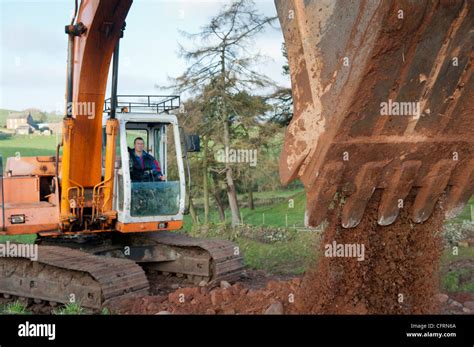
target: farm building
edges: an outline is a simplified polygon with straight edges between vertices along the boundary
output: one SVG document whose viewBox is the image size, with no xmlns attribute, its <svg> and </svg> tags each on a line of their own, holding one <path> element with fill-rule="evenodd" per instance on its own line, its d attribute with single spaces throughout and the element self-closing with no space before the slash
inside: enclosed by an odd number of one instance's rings
<svg viewBox="0 0 474 347">
<path fill-rule="evenodd" d="M 22 124 L 15 128 L 15 134 L 18 135 L 26 135 L 30 134 L 34 132 L 35 128 L 29 124 Z"/>
<path fill-rule="evenodd" d="M 27 112 L 29 113 L 13 113 L 9 115 L 6 121 L 6 123 L 7 129 L 11 129 L 14 130 L 21 126 L 28 125 L 32 127 L 34 127 L 35 123 L 32 118 L 31 113 Z"/>
</svg>

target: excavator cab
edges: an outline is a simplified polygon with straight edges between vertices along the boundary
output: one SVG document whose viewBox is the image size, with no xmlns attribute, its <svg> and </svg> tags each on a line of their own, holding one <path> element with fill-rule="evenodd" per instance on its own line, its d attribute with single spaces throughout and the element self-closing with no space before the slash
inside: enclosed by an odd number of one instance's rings
<svg viewBox="0 0 474 347">
<path fill-rule="evenodd" d="M 116 144 L 115 177 L 113 209 L 117 211 L 117 229 L 123 228 L 127 231 L 134 227 L 139 231 L 153 225 L 155 229 L 176 229 L 169 224 L 175 224 L 180 227 L 185 209 L 186 182 L 184 161 L 186 157 L 186 147 L 179 126 L 177 116 L 171 112 L 179 107 L 179 96 L 140 96 L 117 96 L 117 107 L 116 116 L 119 126 L 118 136 Z M 142 158 L 143 169 L 139 180 L 134 173 L 135 168 L 132 157 L 135 151 L 134 143 L 137 138 L 143 139 L 144 145 Z M 144 163 L 145 155 L 147 160 L 153 162 L 153 172 Z M 110 99 L 105 102 L 105 117 L 110 109 Z M 104 151 L 106 137 L 104 127 Z M 160 175 L 155 175 L 158 170 Z"/>
</svg>

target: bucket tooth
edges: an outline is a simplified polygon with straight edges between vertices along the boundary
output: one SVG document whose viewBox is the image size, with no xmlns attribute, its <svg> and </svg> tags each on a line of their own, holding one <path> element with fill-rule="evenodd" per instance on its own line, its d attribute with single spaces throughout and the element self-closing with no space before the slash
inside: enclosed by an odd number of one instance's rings
<svg viewBox="0 0 474 347">
<path fill-rule="evenodd" d="M 418 192 L 413 206 L 412 215 L 412 220 L 416 223 L 423 223 L 429 218 L 439 197 L 447 186 L 452 172 L 456 164 L 455 160 L 446 159 L 438 162 L 432 166 L 422 181 L 422 186 Z"/>
<path fill-rule="evenodd" d="M 419 161 L 405 161 L 395 171 L 388 181 L 388 187 L 384 190 L 381 201 L 378 214 L 378 224 L 384 226 L 392 224 L 398 216 L 399 212 L 399 200 L 404 200 L 409 193 L 412 187 L 422 163 Z"/>
<path fill-rule="evenodd" d="M 330 204 L 334 197 L 339 185 L 343 171 L 343 162 L 332 162 L 325 166 L 321 174 L 318 175 L 314 174 L 315 178 L 313 183 L 307 188 L 307 213 L 305 217 L 305 223 L 306 227 L 316 227 L 322 223 L 325 217 Z"/>
<path fill-rule="evenodd" d="M 446 205 L 446 218 L 452 218 L 461 213 L 466 203 L 470 197 L 474 195 L 474 159 L 472 159 L 461 169 L 457 170 L 453 175 L 451 182 L 452 186 L 448 194 Z"/>
<path fill-rule="evenodd" d="M 381 169 L 387 164 L 383 162 L 372 162 L 365 164 L 357 174 L 355 178 L 355 186 L 356 190 L 348 199 L 343 208 L 342 215 L 342 226 L 345 228 L 352 228 L 357 226 L 360 222 L 365 211 L 366 206 L 378 184 L 378 180 L 381 173 Z"/>
</svg>

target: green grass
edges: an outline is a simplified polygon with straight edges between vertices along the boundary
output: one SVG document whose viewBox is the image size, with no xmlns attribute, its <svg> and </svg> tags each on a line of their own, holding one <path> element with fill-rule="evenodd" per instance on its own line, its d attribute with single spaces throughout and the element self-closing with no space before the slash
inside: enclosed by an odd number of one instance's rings
<svg viewBox="0 0 474 347">
<path fill-rule="evenodd" d="M 244 261 L 246 266 L 252 269 L 261 269 L 274 274 L 295 275 L 303 274 L 308 264 L 316 258 L 317 242 L 317 238 L 315 233 L 304 231 L 296 232 L 290 240 L 286 240 L 269 243 L 263 243 L 259 241 L 247 238 L 241 237 L 235 240 L 244 255 Z"/>
<path fill-rule="evenodd" d="M 458 247 L 455 255 L 452 247 L 449 247 L 444 250 L 441 260 L 441 270 L 443 275 L 441 282 L 442 290 L 446 292 L 463 292 L 474 293 L 474 270 L 471 268 L 455 268 L 451 270 L 447 270 L 451 267 L 451 264 L 464 260 L 469 260 L 474 261 L 474 247 Z"/>
<path fill-rule="evenodd" d="M 80 315 L 85 313 L 84 308 L 81 307 L 80 304 L 76 303 L 69 303 L 54 310 L 53 309 L 53 314 L 58 315 Z"/>
<path fill-rule="evenodd" d="M 7 241 L 21 243 L 33 244 L 36 238 L 36 234 L 26 234 L 24 235 L 14 235 L 0 236 L 0 242 L 5 242 Z"/>
<path fill-rule="evenodd" d="M 302 191 L 292 195 L 287 195 L 285 200 L 274 205 L 257 207 L 253 210 L 246 208 L 241 209 L 244 224 L 261 225 L 272 227 L 290 227 L 294 226 L 299 227 L 304 227 L 304 217 L 306 200 L 305 193 Z M 294 201 L 290 205 L 290 200 Z"/>
<path fill-rule="evenodd" d="M 459 269 L 448 273 L 443 277 L 442 282 L 442 289 L 446 292 L 463 292 L 474 293 L 474 280 L 472 271 L 469 269 L 463 268 L 465 269 Z M 470 278 L 466 281 L 461 278 Z"/>
<path fill-rule="evenodd" d="M 223 223 L 219 221 L 215 208 L 211 208 L 209 230 L 198 236 L 219 237 L 229 238 L 238 244 L 242 252 L 246 266 L 253 269 L 260 269 L 276 274 L 303 274 L 308 263 L 314 259 L 317 247 L 318 233 L 302 230 L 297 230 L 293 228 L 304 228 L 304 215 L 306 199 L 303 189 L 296 190 L 285 190 L 274 192 L 264 192 L 254 193 L 255 200 L 262 199 L 267 200 L 273 197 L 285 198 L 276 204 L 258 206 L 253 210 L 246 208 L 240 208 L 245 225 L 250 225 L 249 229 L 254 235 L 242 235 L 238 228 L 236 232 L 218 233 L 215 229 L 224 229 Z M 281 241 L 262 241 L 262 235 L 268 231 L 285 236 Z M 193 228 L 190 216 L 185 216 L 185 230 L 193 234 Z M 230 224 L 230 211 L 226 211 L 226 224 Z M 203 221 L 202 209 L 198 209 L 200 221 Z"/>
<path fill-rule="evenodd" d="M 298 275 L 303 273 L 311 261 L 315 260 L 318 253 L 318 245 L 321 233 L 315 231 L 299 230 L 283 228 L 272 228 L 248 226 L 238 226 L 235 228 L 221 224 L 211 224 L 194 228 L 189 234 L 194 237 L 205 238 L 229 239 L 237 245 L 247 267 L 251 269 L 262 270 L 272 274 L 291 275 Z"/>
<path fill-rule="evenodd" d="M 13 136 L 6 138 L 0 138 L 0 154 L 3 158 L 5 164 L 6 162 L 6 158 L 20 156 L 46 156 L 55 155 L 57 143 L 61 139 L 57 139 L 55 135 L 50 136 L 28 135 L 21 135 L 17 136 Z"/>
<path fill-rule="evenodd" d="M 474 260 L 474 248 L 472 247 L 457 247 L 457 254 L 453 254 L 453 249 L 454 248 L 450 247 L 444 250 L 441 260 L 443 264 L 447 264 L 453 262 L 466 259 Z"/>
<path fill-rule="evenodd" d="M 0 308 L 0 312 L 3 314 L 14 314 L 18 315 L 31 314 L 26 308 L 26 305 L 18 301 L 14 301 L 16 302 L 9 303 L 5 305 L 1 305 Z"/>
<path fill-rule="evenodd" d="M 282 190 L 271 191 L 255 192 L 253 193 L 254 199 L 264 199 L 285 198 L 290 198 L 296 194 L 303 192 L 305 190 L 302 188 L 298 188 L 293 190 L 288 189 Z"/>
<path fill-rule="evenodd" d="M 255 200 L 262 199 L 266 199 L 273 194 L 278 197 L 285 198 L 284 200 L 270 205 L 256 206 L 254 210 L 242 206 L 240 209 L 244 224 L 248 224 L 257 226 L 276 227 L 300 228 L 304 227 L 304 218 L 306 201 L 306 197 L 303 190 L 299 189 L 295 191 L 284 191 L 256 193 Z M 209 218 L 209 222 L 217 224 L 221 223 L 216 208 L 212 206 Z M 185 218 L 184 229 L 189 232 L 192 228 L 192 220 L 189 214 Z M 229 224 L 231 220 L 230 209 L 225 210 L 226 218 L 226 223 Z M 204 219 L 204 215 L 202 209 L 197 209 L 201 223 Z M 294 201 L 290 205 L 290 200 Z"/>
</svg>

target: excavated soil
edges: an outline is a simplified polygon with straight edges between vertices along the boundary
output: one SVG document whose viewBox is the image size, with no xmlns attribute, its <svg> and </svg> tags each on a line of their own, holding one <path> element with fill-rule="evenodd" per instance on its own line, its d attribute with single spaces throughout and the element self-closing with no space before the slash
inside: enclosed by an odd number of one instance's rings
<svg viewBox="0 0 474 347">
<path fill-rule="evenodd" d="M 113 305 L 112 312 L 118 313 L 145 314 L 168 313 L 181 314 L 251 314 L 274 313 L 299 314 L 408 314 L 438 313 L 440 305 L 434 300 L 439 284 L 438 276 L 440 254 L 442 250 L 441 229 L 443 221 L 442 208 L 438 205 L 432 217 L 423 224 L 413 224 L 408 215 L 414 195 L 408 197 L 399 217 L 395 223 L 387 227 L 378 226 L 376 222 L 380 192 L 376 191 L 360 224 L 354 229 L 344 229 L 340 227 L 340 212 L 343 206 L 335 206 L 329 217 L 329 224 L 324 233 L 320 247 L 318 261 L 309 268 L 302 280 L 298 278 L 284 281 L 269 281 L 264 288 L 247 288 L 241 283 L 230 285 L 223 282 L 219 288 L 195 287 L 180 288 L 171 292 L 158 295 L 123 300 Z M 364 261 L 358 261 L 356 257 L 325 257 L 325 246 L 334 242 L 338 244 L 355 244 L 364 245 Z"/>
<path fill-rule="evenodd" d="M 408 197 L 397 221 L 393 225 L 382 227 L 376 224 L 377 210 L 380 192 L 376 192 L 374 197 L 369 204 L 363 219 L 356 228 L 347 230 L 340 227 L 340 207 L 332 211 L 330 223 L 323 236 L 322 247 L 335 241 L 339 244 L 363 244 L 365 249 L 364 261 L 359 261 L 355 258 L 333 258 L 321 256 L 315 270 L 310 269 L 306 274 L 299 292 L 298 312 L 333 314 L 416 314 L 436 312 L 433 300 L 439 286 L 438 275 L 439 261 L 442 249 L 441 230 L 443 220 L 442 209 L 438 207 L 430 219 L 422 224 L 413 224 L 408 216 L 413 196 Z"/>
</svg>

